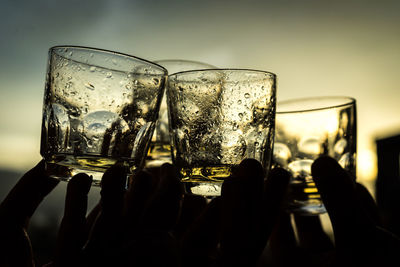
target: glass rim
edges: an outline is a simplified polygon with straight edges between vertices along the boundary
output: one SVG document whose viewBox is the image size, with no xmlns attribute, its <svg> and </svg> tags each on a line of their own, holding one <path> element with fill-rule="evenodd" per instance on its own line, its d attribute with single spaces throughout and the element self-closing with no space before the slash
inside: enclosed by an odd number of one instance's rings
<svg viewBox="0 0 400 267">
<path fill-rule="evenodd" d="M 57 45 L 49 48 L 48 51 L 51 52 L 55 51 L 57 49 L 74 49 L 79 50 L 77 49 L 82 49 L 90 51 L 90 50 L 100 52 L 107 53 L 107 54 L 120 56 L 133 59 L 139 60 L 149 64 L 154 65 L 163 70 L 166 75 L 168 75 L 168 70 L 162 66 L 152 61 L 128 54 L 111 50 L 93 47 L 74 45 Z M 65 57 L 64 56 L 57 53 L 57 55 L 68 60 L 74 61 L 77 61 L 72 59 Z M 77 62 L 89 65 L 92 65 L 84 62 L 78 61 Z M 119 71 L 121 70 L 116 70 Z"/>
<path fill-rule="evenodd" d="M 243 71 L 261 73 L 268 74 L 272 76 L 276 79 L 277 75 L 274 73 L 267 71 L 254 69 L 242 68 L 204 68 L 206 69 L 190 70 L 177 72 L 170 75 L 168 76 L 170 77 L 175 76 L 179 76 L 192 73 L 199 72 L 203 72 L 220 71 L 224 71 L 222 72 L 229 71 Z"/>
<path fill-rule="evenodd" d="M 176 62 L 191 63 L 195 63 L 201 65 L 206 65 L 214 67 L 216 67 L 211 64 L 195 60 L 183 59 L 172 58 L 170 59 L 165 59 L 155 60 L 151 62 Z"/>
<path fill-rule="evenodd" d="M 352 97 L 348 96 L 317 96 L 313 97 L 307 97 L 278 101 L 276 105 L 276 114 L 282 114 L 299 113 L 316 111 L 342 107 L 346 106 L 355 105 L 356 99 Z M 287 104 L 312 102 L 316 102 L 321 100 L 336 100 L 338 104 L 329 104 L 325 105 L 319 104 L 315 104 L 315 107 L 305 108 L 295 108 L 289 109 L 282 111 L 279 110 L 279 106 L 283 104 Z"/>
<path fill-rule="evenodd" d="M 160 65 L 164 63 L 174 63 L 191 64 L 196 65 L 200 68 L 194 69 L 191 70 L 212 69 L 218 68 L 217 67 L 211 64 L 195 60 L 185 59 L 172 58 L 170 59 L 166 59 L 154 60 L 154 62 Z M 185 72 L 183 71 L 175 71 L 177 72 L 168 73 L 169 77 L 170 76 L 179 72 Z M 163 67 L 166 68 L 168 71 L 168 68 L 167 67 Z"/>
</svg>

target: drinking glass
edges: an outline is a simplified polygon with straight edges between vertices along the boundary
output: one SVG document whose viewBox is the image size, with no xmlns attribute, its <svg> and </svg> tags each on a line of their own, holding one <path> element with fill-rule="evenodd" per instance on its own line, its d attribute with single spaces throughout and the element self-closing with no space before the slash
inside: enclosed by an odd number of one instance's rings
<svg viewBox="0 0 400 267">
<path fill-rule="evenodd" d="M 155 125 L 167 75 L 167 70 L 158 65 L 142 59 L 120 53 L 92 48 L 68 46 L 59 46 L 50 48 L 44 99 L 41 144 L 40 152 L 46 163 L 46 169 L 51 176 L 64 180 L 68 180 L 78 172 L 85 172 L 93 176 L 94 184 L 99 184 L 102 175 L 105 170 L 117 162 L 129 168 L 131 173 L 142 167 Z"/>
<path fill-rule="evenodd" d="M 283 101 L 277 103 L 275 142 L 273 156 L 274 165 L 282 167 L 290 171 L 293 176 L 289 186 L 287 209 L 291 212 L 304 215 L 318 215 L 326 211 L 311 175 L 311 166 L 314 160 L 322 155 L 327 155 L 337 160 L 341 166 L 350 172 L 355 178 L 356 166 L 356 100 L 351 97 L 317 97 Z"/>
<path fill-rule="evenodd" d="M 167 98 L 170 121 L 171 140 L 173 161 L 178 168 L 183 183 L 187 193 L 202 195 L 210 198 L 220 195 L 222 182 L 231 175 L 233 168 L 246 158 L 254 158 L 261 162 L 265 170 L 269 169 L 273 143 L 275 114 L 276 75 L 265 71 L 242 69 L 209 69 L 204 70 L 181 72 L 169 76 L 167 88 Z"/>
<path fill-rule="evenodd" d="M 169 126 L 167 104 L 165 93 L 162 99 L 158 118 L 151 142 L 149 151 L 146 160 L 146 167 L 150 168 L 159 166 L 166 162 L 168 163 L 172 163 L 171 152 L 170 140 L 169 133 Z M 216 67 L 205 63 L 194 61 L 189 60 L 173 59 L 168 59 L 164 60 L 152 61 L 166 68 L 169 74 L 173 74 L 177 72 L 192 70 L 207 69 L 216 68 Z"/>
</svg>

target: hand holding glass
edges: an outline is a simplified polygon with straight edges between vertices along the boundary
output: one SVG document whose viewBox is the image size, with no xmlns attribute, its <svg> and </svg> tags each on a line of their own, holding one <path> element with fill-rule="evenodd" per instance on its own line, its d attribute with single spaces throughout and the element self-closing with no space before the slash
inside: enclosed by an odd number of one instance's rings
<svg viewBox="0 0 400 267">
<path fill-rule="evenodd" d="M 211 69 L 194 71 L 181 72 L 168 76 L 167 97 L 174 162 L 180 170 L 181 180 L 184 184 L 187 192 L 211 197 L 220 195 L 221 186 L 223 181 L 232 174 L 232 169 L 240 163 L 244 158 L 254 158 L 261 162 L 264 168 L 268 171 L 272 150 L 274 133 L 276 76 L 271 73 L 263 71 L 238 69 Z"/>
<path fill-rule="evenodd" d="M 276 121 L 276 129 L 274 150 L 273 154 L 274 164 L 288 170 L 292 173 L 293 177 L 290 184 L 288 198 L 287 207 L 290 212 L 305 215 L 317 215 L 326 212 L 317 189 L 311 176 L 311 166 L 314 160 L 322 155 L 326 155 L 336 159 L 339 163 L 355 177 L 356 165 L 356 102 L 353 98 L 345 97 L 316 97 L 310 98 L 293 100 L 278 102 L 277 106 Z"/>
</svg>

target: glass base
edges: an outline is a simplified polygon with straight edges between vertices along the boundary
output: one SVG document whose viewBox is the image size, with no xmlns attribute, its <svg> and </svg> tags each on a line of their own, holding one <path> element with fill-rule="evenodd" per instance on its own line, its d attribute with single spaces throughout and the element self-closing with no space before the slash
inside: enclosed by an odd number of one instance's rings
<svg viewBox="0 0 400 267">
<path fill-rule="evenodd" d="M 95 186 L 100 186 L 102 177 L 104 173 L 105 172 L 95 171 L 89 171 L 84 169 L 72 168 L 68 168 L 68 167 L 53 163 L 46 163 L 46 167 L 45 168 L 46 172 L 50 177 L 58 179 L 62 181 L 68 182 L 72 177 L 80 173 L 84 173 L 90 176 L 92 176 L 92 185 Z M 58 171 L 60 170 L 65 170 L 62 172 Z"/>
<path fill-rule="evenodd" d="M 225 179 L 231 176 L 232 172 L 233 165 L 218 165 L 216 166 L 195 167 L 189 168 L 183 168 L 180 170 L 181 180 L 183 182 L 184 188 L 186 193 L 191 194 L 204 196 L 205 198 L 210 199 L 221 195 L 222 184 Z"/>
<path fill-rule="evenodd" d="M 295 201 L 288 204 L 286 208 L 286 212 L 293 213 L 297 215 L 306 216 L 316 216 L 327 212 L 325 207 L 321 200 L 317 200 L 313 200 L 299 201 Z"/>
<path fill-rule="evenodd" d="M 170 156 L 166 156 L 164 157 L 160 157 L 156 158 L 150 157 L 146 158 L 145 165 L 146 168 L 152 168 L 159 167 L 166 163 L 168 163 L 172 164 L 172 160 Z"/>
<path fill-rule="evenodd" d="M 92 185 L 99 186 L 101 182 L 102 177 L 105 171 L 119 161 L 117 159 L 95 156 L 84 156 L 62 155 L 57 155 L 49 159 L 45 159 L 46 161 L 45 169 L 47 174 L 51 177 L 64 181 L 68 181 L 75 175 L 80 173 L 84 173 L 92 177 L 93 180 Z M 124 165 L 128 166 L 128 162 L 124 162 Z M 133 172 L 134 168 L 131 168 L 130 171 Z"/>
<path fill-rule="evenodd" d="M 218 183 L 202 182 L 184 182 L 183 184 L 184 186 L 185 192 L 189 194 L 200 195 L 208 199 L 212 199 L 213 198 L 221 195 L 222 183 L 222 182 Z"/>
<path fill-rule="evenodd" d="M 170 143 L 161 143 L 155 142 L 157 143 L 151 143 L 145 162 L 145 167 L 148 168 L 160 167 L 163 163 L 168 163 L 172 164 L 171 152 L 171 148 L 169 144 Z"/>
</svg>

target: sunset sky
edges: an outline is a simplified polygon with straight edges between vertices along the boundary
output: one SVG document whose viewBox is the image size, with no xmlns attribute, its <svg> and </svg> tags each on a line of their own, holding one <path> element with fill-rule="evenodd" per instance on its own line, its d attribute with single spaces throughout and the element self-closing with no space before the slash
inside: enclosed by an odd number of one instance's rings
<svg viewBox="0 0 400 267">
<path fill-rule="evenodd" d="M 344 95 L 356 98 L 358 107 L 358 149 L 359 161 L 358 170 L 360 179 L 374 179 L 375 138 L 400 133 L 400 1 L 323 1 L 319 0 L 299 1 L 217 1 L 213 0 L 191 1 L 134 0 L 60 1 L 0 0 L 0 92 L 0 168 L 15 169 L 25 171 L 33 166 L 40 158 L 39 151 L 42 103 L 48 49 L 55 45 L 81 45 L 118 51 L 151 60 L 168 59 L 184 59 L 202 61 L 219 67 L 248 68 L 270 71 L 278 75 L 278 99 L 282 100 L 309 96 Z"/>
</svg>

